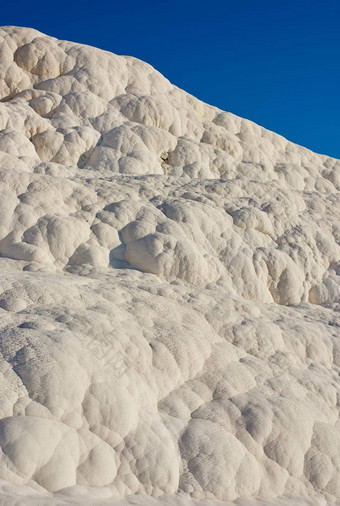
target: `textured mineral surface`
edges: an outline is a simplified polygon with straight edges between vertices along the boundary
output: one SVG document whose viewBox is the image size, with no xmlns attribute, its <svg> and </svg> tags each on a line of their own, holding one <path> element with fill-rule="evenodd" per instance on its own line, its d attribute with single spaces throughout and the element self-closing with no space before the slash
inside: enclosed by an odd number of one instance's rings
<svg viewBox="0 0 340 506">
<path fill-rule="evenodd" d="M 340 161 L 311 152 L 251 122 L 205 104 L 176 87 L 145 62 L 78 44 L 54 39 L 30 28 L 2 27 L 0 33 L 0 500 L 5 504 L 144 504 L 209 505 L 211 501 L 234 501 L 238 504 L 287 504 L 333 504 L 340 496 Z"/>
</svg>

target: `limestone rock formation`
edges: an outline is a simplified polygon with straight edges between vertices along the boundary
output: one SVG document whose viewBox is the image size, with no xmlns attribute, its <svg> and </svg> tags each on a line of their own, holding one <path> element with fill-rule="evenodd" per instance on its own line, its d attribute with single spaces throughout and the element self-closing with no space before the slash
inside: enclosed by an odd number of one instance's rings
<svg viewBox="0 0 340 506">
<path fill-rule="evenodd" d="M 140 504 L 162 504 L 165 497 L 177 504 L 194 504 L 195 500 L 233 501 L 241 497 L 274 499 L 280 497 L 308 498 L 306 504 L 330 504 L 340 497 L 340 161 L 311 152 L 251 122 L 205 104 L 173 85 L 149 65 L 136 59 L 48 37 L 32 29 L 6 27 L 0 28 L 0 489 L 2 498 L 17 497 L 17 505 L 36 500 L 60 504 L 60 497 L 96 504 L 132 495 L 147 495 Z"/>
</svg>

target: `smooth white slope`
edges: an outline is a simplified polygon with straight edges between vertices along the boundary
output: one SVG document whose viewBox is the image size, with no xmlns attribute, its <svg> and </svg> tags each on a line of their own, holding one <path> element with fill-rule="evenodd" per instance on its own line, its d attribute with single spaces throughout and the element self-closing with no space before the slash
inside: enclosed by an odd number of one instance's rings
<svg viewBox="0 0 340 506">
<path fill-rule="evenodd" d="M 340 495 L 340 318 L 340 200 L 340 162 L 295 145 L 253 123 L 207 105 L 175 87 L 150 66 L 138 60 L 55 39 L 26 28 L 5 27 L 0 30 L 0 329 L 0 479 L 12 484 L 52 492 L 75 486 L 105 488 L 109 497 L 142 494 L 157 496 L 185 493 L 197 499 L 233 500 L 239 497 L 321 496 L 332 502 Z M 85 494 L 76 487 L 71 494 Z"/>
</svg>

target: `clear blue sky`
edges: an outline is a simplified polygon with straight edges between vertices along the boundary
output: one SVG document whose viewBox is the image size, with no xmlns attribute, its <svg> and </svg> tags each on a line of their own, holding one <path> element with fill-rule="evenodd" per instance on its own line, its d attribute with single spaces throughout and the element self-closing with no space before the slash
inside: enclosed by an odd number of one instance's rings
<svg viewBox="0 0 340 506">
<path fill-rule="evenodd" d="M 0 12 L 0 25 L 30 26 L 55 37 L 93 45 L 120 54 L 132 55 L 149 62 L 175 84 L 206 102 L 249 119 L 315 151 L 340 158 L 340 0 L 241 0 L 237 1 L 221 0 L 202 1 L 198 0 L 174 0 L 170 2 L 149 0 L 94 1 L 64 0 L 3 0 Z"/>
</svg>

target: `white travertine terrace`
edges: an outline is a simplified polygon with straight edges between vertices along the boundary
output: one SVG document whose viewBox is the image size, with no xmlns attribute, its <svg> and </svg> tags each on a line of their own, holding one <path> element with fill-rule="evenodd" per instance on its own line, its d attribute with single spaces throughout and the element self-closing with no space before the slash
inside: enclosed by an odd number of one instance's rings
<svg viewBox="0 0 340 506">
<path fill-rule="evenodd" d="M 49 37 L 29 28 L 4 27 L 0 29 L 0 285 L 0 498 L 18 493 L 19 504 L 29 504 L 28 491 L 55 504 L 53 497 L 82 497 L 81 502 L 133 495 L 159 496 L 140 503 L 153 505 L 169 496 L 192 505 L 195 500 L 232 501 L 242 497 L 258 498 L 299 497 L 320 505 L 340 498 L 340 161 L 311 152 L 251 122 L 205 104 L 173 85 L 149 65 L 136 59 Z"/>
</svg>

